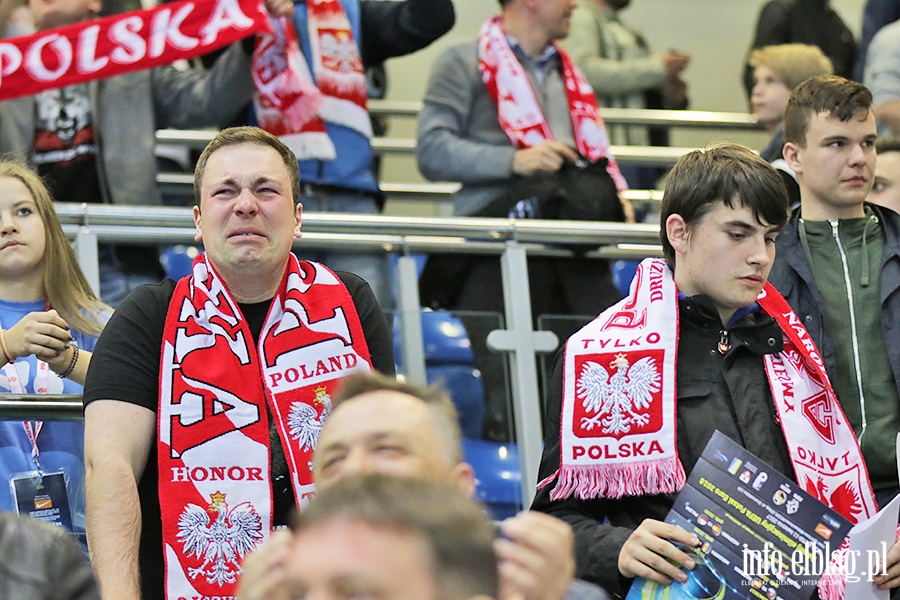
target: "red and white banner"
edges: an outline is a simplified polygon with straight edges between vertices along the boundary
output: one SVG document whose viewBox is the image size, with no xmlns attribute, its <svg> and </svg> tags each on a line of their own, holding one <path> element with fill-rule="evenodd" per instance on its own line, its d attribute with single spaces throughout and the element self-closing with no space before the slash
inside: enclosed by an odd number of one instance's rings
<svg viewBox="0 0 900 600">
<path fill-rule="evenodd" d="M 176 60 L 196 57 L 232 43 L 256 32 L 270 30 L 267 13 L 260 0 L 183 0 L 147 10 L 134 11 L 45 31 L 32 35 L 0 41 L 0 101 L 33 94 L 41 91 L 168 64 Z"/>
</svg>

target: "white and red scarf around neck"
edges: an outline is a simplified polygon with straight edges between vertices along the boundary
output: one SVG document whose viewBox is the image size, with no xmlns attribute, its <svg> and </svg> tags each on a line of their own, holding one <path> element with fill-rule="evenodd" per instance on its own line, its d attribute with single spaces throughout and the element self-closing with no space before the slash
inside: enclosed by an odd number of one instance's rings
<svg viewBox="0 0 900 600">
<path fill-rule="evenodd" d="M 299 261 L 291 254 L 283 280 L 273 300 L 255 346 L 247 322 L 204 253 L 194 261 L 193 274 L 178 281 L 166 316 L 161 357 L 158 426 L 159 489 L 167 598 L 233 597 L 242 558 L 268 537 L 272 529 L 272 494 L 269 410 L 286 456 L 295 498 L 302 509 L 315 492 L 310 466 L 318 434 L 331 409 L 330 395 L 339 379 L 355 371 L 371 371 L 371 362 L 359 316 L 349 292 L 337 276 L 321 264 Z"/>
<path fill-rule="evenodd" d="M 672 274 L 663 259 L 645 259 L 640 265 L 627 297 L 605 311 L 568 340 L 565 349 L 561 422 L 560 471 L 540 483 L 539 488 L 558 478 L 550 497 L 555 500 L 574 496 L 581 499 L 608 498 L 678 492 L 685 484 L 685 474 L 676 451 L 676 360 L 678 348 L 678 317 L 677 290 Z M 811 494 L 855 524 L 874 515 L 878 508 L 856 437 L 838 403 L 812 339 L 782 296 L 768 282 L 756 300 L 764 312 L 775 319 L 783 331 L 784 350 L 764 357 L 766 373 L 798 483 Z"/>
<path fill-rule="evenodd" d="M 89 81 L 168 64 L 180 59 L 191 58 L 203 55 L 269 27 L 267 14 L 260 0 L 214 0 L 184 1 L 163 4 L 153 9 L 134 11 L 51 29 L 30 35 L 0 41 L 0 101 Z"/>
<path fill-rule="evenodd" d="M 515 146 L 520 149 L 529 148 L 554 139 L 528 75 L 513 52 L 499 15 L 487 20 L 481 28 L 478 47 L 479 69 L 484 83 L 497 108 L 500 126 Z M 560 57 L 569 111 L 573 126 L 573 133 L 578 152 L 593 163 L 603 158 L 609 159 L 607 169 L 620 191 L 629 189 L 609 150 L 609 140 L 593 90 L 567 54 L 559 45 L 553 43 Z"/>
<path fill-rule="evenodd" d="M 346 126 L 369 138 L 373 135 L 367 108 L 367 88 L 361 57 L 346 13 L 338 0 L 307 0 L 306 8 L 314 81 L 300 48 L 292 22 L 284 17 L 272 19 L 273 33 L 263 33 L 258 36 L 253 57 L 253 75 L 257 90 L 254 96 L 254 104 L 260 127 L 279 137 L 292 149 L 299 159 L 334 160 L 336 155 L 334 146 L 327 133 L 325 122 Z"/>
</svg>

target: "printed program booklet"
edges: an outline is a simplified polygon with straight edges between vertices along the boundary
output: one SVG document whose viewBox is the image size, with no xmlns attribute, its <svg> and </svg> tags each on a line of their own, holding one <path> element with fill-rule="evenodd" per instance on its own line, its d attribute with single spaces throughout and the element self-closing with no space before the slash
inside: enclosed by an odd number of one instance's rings
<svg viewBox="0 0 900 600">
<path fill-rule="evenodd" d="M 687 583 L 677 582 L 664 586 L 639 578 L 634 582 L 625 600 L 654 599 L 664 600 L 717 599 L 809 600 L 833 550 L 839 547 L 851 529 L 850 522 L 721 433 L 716 430 L 665 520 L 697 535 L 702 545 L 685 551 L 692 553 L 697 567 L 688 573 Z"/>
</svg>

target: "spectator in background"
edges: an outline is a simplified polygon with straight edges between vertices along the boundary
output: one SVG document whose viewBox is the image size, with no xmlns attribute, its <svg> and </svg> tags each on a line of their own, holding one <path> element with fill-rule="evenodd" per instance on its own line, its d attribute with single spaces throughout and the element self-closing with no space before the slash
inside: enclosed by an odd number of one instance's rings
<svg viewBox="0 0 900 600">
<path fill-rule="evenodd" d="M 37 521 L 20 517 L 6 512 L 0 512 L 0 598 L 20 600 L 100 600 L 100 595 L 87 559 L 74 542 L 59 528 Z"/>
<path fill-rule="evenodd" d="M 573 11 L 569 35 L 561 42 L 593 89 L 601 107 L 628 108 L 682 109 L 687 107 L 687 86 L 680 76 L 690 61 L 690 56 L 674 51 L 658 54 L 652 54 L 643 34 L 619 20 L 619 13 L 630 5 L 631 0 L 585 0 Z M 642 146 L 655 145 L 668 146 L 668 130 L 636 125 L 612 125 L 607 128 L 611 144 Z M 620 166 L 621 171 L 632 187 L 645 190 L 655 187 L 658 172 L 655 168 Z"/>
<path fill-rule="evenodd" d="M 900 20 L 882 28 L 874 37 L 869 47 L 864 79 L 865 85 L 870 89 L 873 96 L 874 113 L 879 125 L 879 134 L 884 135 L 900 135 Z"/>
<path fill-rule="evenodd" d="M 37 176 L 23 165 L 0 161 L 0 350 L 0 394 L 80 394 L 95 343 L 111 311 L 94 296 L 78 265 L 75 254 L 58 221 L 49 191 Z M 46 490 L 53 489 L 51 500 L 60 513 L 51 517 L 52 522 L 74 532 L 85 549 L 84 453 L 83 448 L 84 424 L 79 421 L 11 421 L 0 421 L 0 479 L 7 484 L 0 487 L 0 509 L 7 511 L 34 510 L 34 483 L 37 471 L 43 471 Z"/>
<path fill-rule="evenodd" d="M 111 203 L 118 205 L 159 205 L 162 199 L 156 182 L 155 131 L 164 127 L 191 128 L 224 125 L 251 99 L 253 88 L 249 57 L 242 44 L 234 44 L 221 56 L 211 71 L 179 71 L 170 67 L 139 71 L 0 102 L 0 151 L 28 161 L 47 182 L 55 199 L 61 202 Z M 114 307 L 137 285 L 161 281 L 163 274 L 156 249 L 125 244 L 100 244 L 100 298 Z M 29 5 L 39 31 L 95 19 L 101 7 L 101 0 L 73 0 L 69 2 L 43 2 L 35 0 Z M 16 0 L 0 0 L 1 5 Z"/>
<path fill-rule="evenodd" d="M 300 160 L 302 191 L 300 200 L 307 211 L 370 214 L 379 213 L 384 205 L 373 169 L 373 155 L 369 117 L 359 99 L 366 96 L 365 68 L 383 63 L 386 59 L 411 53 L 425 47 L 445 33 L 453 26 L 455 15 L 451 0 L 405 0 L 401 2 L 378 0 L 329 0 L 321 3 L 296 2 L 293 19 L 301 49 L 313 78 L 323 90 L 326 100 L 320 113 L 328 137 L 334 148 L 335 158 L 329 160 L 313 158 L 307 154 L 308 148 L 294 148 Z M 386 255 L 339 252 L 306 252 L 303 257 L 329 264 L 332 268 L 352 272 L 369 282 L 380 303 L 387 308 L 392 304 Z M 336 28 L 342 32 L 341 43 L 330 50 L 319 42 L 319 37 Z M 342 84 L 330 92 L 318 82 L 337 76 Z M 334 103 L 332 111 L 326 112 L 329 102 Z"/>
<path fill-rule="evenodd" d="M 754 117 L 772 136 L 769 143 L 759 154 L 764 159 L 778 169 L 786 184 L 792 206 L 800 201 L 800 192 L 795 175 L 786 164 L 782 155 L 784 143 L 783 121 L 784 113 L 792 89 L 809 77 L 824 74 L 832 74 L 832 63 L 817 46 L 803 44 L 784 44 L 759 48 L 751 52 L 749 63 L 753 70 L 754 85 L 751 96 L 752 112 Z"/>
<path fill-rule="evenodd" d="M 870 202 L 900 213 L 900 138 L 896 137 L 879 138 L 876 143 L 876 157 L 874 183 L 867 199 Z"/>
<path fill-rule="evenodd" d="M 459 43 L 447 48 L 434 63 L 418 124 L 416 157 L 419 169 L 427 179 L 462 182 L 462 186 L 454 199 L 454 215 L 480 215 L 522 184 L 531 184 L 571 167 L 593 163 L 610 192 L 601 202 L 633 217 L 631 207 L 618 193 L 628 187 L 609 151 L 608 139 L 592 90 L 557 41 L 568 35 L 571 14 L 576 5 L 575 0 L 500 0 L 501 14 L 484 22 L 478 40 Z M 619 299 L 607 262 L 578 257 L 574 258 L 534 258 L 529 260 L 529 281 L 533 314 L 589 315 Z M 449 292 L 441 307 L 464 311 L 503 312 L 503 296 L 495 288 L 501 279 L 499 260 L 491 257 L 471 259 L 457 282 L 449 273 L 437 274 L 439 293 L 423 288 L 423 300 Z M 507 439 L 506 403 L 502 358 L 488 351 L 483 340 L 488 330 L 496 328 L 477 316 L 463 320 L 473 345 L 477 365 L 484 376 L 487 399 L 486 430 L 493 439 Z M 528 189 L 512 211 L 504 211 L 502 216 L 529 213 Z M 423 272 L 421 288 L 427 279 L 430 261 Z"/>
<path fill-rule="evenodd" d="M 777 258 L 769 278 L 802 321 L 818 349 L 844 412 L 857 436 L 880 507 L 884 505 L 899 491 L 895 441 L 900 426 L 900 346 L 896 339 L 900 317 L 900 215 L 865 202 L 874 181 L 876 128 L 871 93 L 864 85 L 834 75 L 809 78 L 793 90 L 785 114 L 785 161 L 796 172 L 801 191 L 800 211 L 795 211 L 777 240 Z"/>
<path fill-rule="evenodd" d="M 475 494 L 475 476 L 471 466 L 464 461 L 458 415 L 453 402 L 444 390 L 434 386 L 425 389 L 374 373 L 353 375 L 345 379 L 333 400 L 333 411 L 321 433 L 314 461 L 317 487 L 325 492 L 344 480 L 375 473 L 392 476 L 422 478 L 453 485 L 467 496 Z M 602 591 L 583 582 L 573 582 L 574 563 L 571 528 L 560 520 L 535 512 L 524 512 L 499 524 L 504 539 L 494 542 L 500 560 L 501 600 L 602 600 L 607 597 Z M 238 596 L 243 600 L 267 600 L 276 589 L 287 568 L 289 541 L 283 535 L 279 540 L 274 538 L 247 560 Z"/>
<path fill-rule="evenodd" d="M 284 596 L 269 596 L 273 600 L 292 598 L 346 598 L 348 587 L 354 591 L 353 596 L 399 600 L 490 600 L 497 598 L 498 586 L 497 567 L 492 545 L 493 527 L 478 505 L 448 483 L 370 475 L 347 479 L 326 490 L 296 519 L 287 562 L 287 584 Z"/>
<path fill-rule="evenodd" d="M 754 49 L 766 46 L 793 43 L 817 45 L 830 60 L 835 74 L 845 77 L 852 77 L 853 66 L 856 55 L 856 44 L 851 32 L 838 14 L 830 5 L 830 0 L 769 0 L 761 10 L 748 56 Z M 748 60 L 743 77 L 744 84 L 748 99 L 751 95 L 753 86 L 753 69 Z"/>
<path fill-rule="evenodd" d="M 300 182 L 296 157 L 280 140 L 256 127 L 239 127 L 220 131 L 199 159 L 195 175 L 195 226 L 206 253 L 196 259 L 191 277 L 138 288 L 116 311 L 100 338 L 85 387 L 85 451 L 88 530 L 92 561 L 103 593 L 111 598 L 150 598 L 231 595 L 243 556 L 280 526 L 313 494 L 311 459 L 319 431 L 330 410 L 329 391 L 349 372 L 373 369 L 394 374 L 390 328 L 368 285 L 354 274 L 331 271 L 321 264 L 298 261 L 290 249 L 300 234 L 302 206 L 298 204 Z M 210 546 L 224 522 L 208 511 L 240 521 L 228 547 Z M 217 567 L 205 553 L 227 552 Z M 194 467 L 215 475 L 194 477 Z"/>
<path fill-rule="evenodd" d="M 900 18 L 900 0 L 867 0 L 863 10 L 861 39 L 858 47 L 853 78 L 857 81 L 863 81 L 868 51 L 872 38 L 885 26 Z"/>
</svg>

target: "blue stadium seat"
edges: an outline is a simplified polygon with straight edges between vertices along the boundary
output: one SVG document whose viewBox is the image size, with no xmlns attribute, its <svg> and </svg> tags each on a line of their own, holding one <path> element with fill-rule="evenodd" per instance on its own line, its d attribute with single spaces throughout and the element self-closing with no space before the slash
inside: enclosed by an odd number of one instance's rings
<svg viewBox="0 0 900 600">
<path fill-rule="evenodd" d="M 422 319 L 423 340 L 426 365 L 439 364 L 455 364 L 474 365 L 474 359 L 469 338 L 461 320 L 446 311 L 433 311 L 429 309 L 422 309 L 421 315 Z M 399 354 L 400 344 L 400 335 L 397 323 L 398 319 L 395 315 L 394 332 L 395 361 L 398 366 L 402 365 Z"/>
<path fill-rule="evenodd" d="M 634 260 L 617 260 L 612 262 L 612 275 L 614 284 L 619 291 L 624 296 L 629 294 L 631 283 L 636 273 L 640 261 Z"/>
<path fill-rule="evenodd" d="M 176 245 L 167 248 L 161 254 L 160 261 L 165 271 L 167 278 L 178 280 L 183 277 L 191 274 L 193 260 L 199 253 L 198 247 L 183 245 Z"/>
<path fill-rule="evenodd" d="M 429 383 L 440 383 L 449 393 L 458 411 L 461 430 L 464 437 L 471 438 L 481 438 L 485 399 L 481 376 L 478 370 L 468 365 L 450 364 L 448 365 L 436 365 L 426 366 L 426 376 Z"/>
<path fill-rule="evenodd" d="M 459 413 L 461 428 L 464 436 L 477 438 L 481 436 L 485 397 L 480 371 L 475 368 L 470 341 L 461 321 L 446 311 L 433 311 L 424 308 L 421 313 L 422 321 L 426 376 L 428 383 L 441 383 L 448 391 Z M 400 336 L 397 316 L 395 316 L 393 332 L 394 336 L 395 359 L 398 369 L 402 371 L 402 358 L 400 354 Z"/>
<path fill-rule="evenodd" d="M 463 438 L 463 446 L 464 458 L 474 469 L 476 480 L 476 496 L 488 509 L 493 519 L 500 520 L 513 516 L 522 510 L 521 503 L 521 474 L 516 444 L 493 442 L 484 440 Z"/>
</svg>

